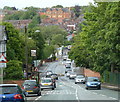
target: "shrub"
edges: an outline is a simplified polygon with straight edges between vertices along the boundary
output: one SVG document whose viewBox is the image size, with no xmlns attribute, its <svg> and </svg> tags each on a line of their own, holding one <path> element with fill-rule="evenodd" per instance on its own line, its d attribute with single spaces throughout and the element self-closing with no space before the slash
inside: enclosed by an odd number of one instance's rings
<svg viewBox="0 0 120 102">
<path fill-rule="evenodd" d="M 4 78 L 7 79 L 22 79 L 23 77 L 22 64 L 23 63 L 17 60 L 12 60 L 7 63 L 7 68 L 4 69 L 4 75 L 5 73 Z"/>
</svg>

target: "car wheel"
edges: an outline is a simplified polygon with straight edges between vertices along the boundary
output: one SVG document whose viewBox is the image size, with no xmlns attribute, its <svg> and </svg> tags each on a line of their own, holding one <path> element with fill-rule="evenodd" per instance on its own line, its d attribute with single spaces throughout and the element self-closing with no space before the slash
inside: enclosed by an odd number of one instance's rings
<svg viewBox="0 0 120 102">
<path fill-rule="evenodd" d="M 101 90 L 101 86 L 97 88 L 99 89 L 100 90 Z"/>
<path fill-rule="evenodd" d="M 41 92 L 37 92 L 39 93 L 36 95 L 41 96 Z"/>
<path fill-rule="evenodd" d="M 85 84 L 85 82 L 82 83 Z"/>
<path fill-rule="evenodd" d="M 74 83 L 77 84 L 77 82 Z"/>
<path fill-rule="evenodd" d="M 88 90 L 88 87 L 86 87 L 86 90 Z"/>
<path fill-rule="evenodd" d="M 54 88 L 51 89 L 54 90 Z"/>
<path fill-rule="evenodd" d="M 42 88 L 41 91 L 43 90 Z"/>
</svg>

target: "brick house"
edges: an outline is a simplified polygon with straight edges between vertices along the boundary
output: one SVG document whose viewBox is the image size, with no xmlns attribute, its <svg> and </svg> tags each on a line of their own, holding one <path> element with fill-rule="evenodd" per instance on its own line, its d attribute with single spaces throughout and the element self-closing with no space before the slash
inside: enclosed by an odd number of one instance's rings
<svg viewBox="0 0 120 102">
<path fill-rule="evenodd" d="M 24 27 L 29 25 L 29 23 L 33 20 L 29 19 L 31 20 L 6 20 L 6 22 L 8 22 L 12 23 L 15 28 L 20 29 L 24 28 Z"/>
<path fill-rule="evenodd" d="M 44 23 L 48 22 L 48 18 L 50 23 L 51 22 L 53 22 L 54 24 L 58 23 L 62 23 L 64 19 L 71 19 L 72 13 L 70 10 L 71 9 L 65 8 L 44 8 L 39 10 L 41 11 L 39 12 L 40 16 L 45 15 L 48 17 L 43 20 L 44 22 L 42 23 Z M 55 21 L 56 22 L 54 22 L 54 21 Z"/>
</svg>

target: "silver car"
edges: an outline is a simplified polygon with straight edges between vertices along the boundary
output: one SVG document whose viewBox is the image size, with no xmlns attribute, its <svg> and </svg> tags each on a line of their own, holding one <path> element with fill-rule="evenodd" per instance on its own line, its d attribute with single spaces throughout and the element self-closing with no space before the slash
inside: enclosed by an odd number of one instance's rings
<svg viewBox="0 0 120 102">
<path fill-rule="evenodd" d="M 83 75 L 77 75 L 75 79 L 75 84 L 80 83 L 86 84 L 85 83 L 85 76 Z"/>
<path fill-rule="evenodd" d="M 73 79 L 76 78 L 76 73 L 72 72 L 71 72 L 69 76 L 69 79 Z"/>
<path fill-rule="evenodd" d="M 41 90 L 46 89 L 50 89 L 54 90 L 55 86 L 54 84 L 55 84 L 52 79 L 53 78 L 42 78 L 40 83 L 41 89 Z"/>
</svg>

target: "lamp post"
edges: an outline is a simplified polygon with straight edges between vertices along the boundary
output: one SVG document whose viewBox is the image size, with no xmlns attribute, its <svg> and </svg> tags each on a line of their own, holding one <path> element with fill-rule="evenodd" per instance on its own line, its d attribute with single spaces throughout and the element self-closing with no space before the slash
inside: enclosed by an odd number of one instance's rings
<svg viewBox="0 0 120 102">
<path fill-rule="evenodd" d="M 39 83 L 40 77 L 39 73 L 39 69 L 38 71 L 38 85 Z M 40 30 L 36 30 L 35 33 L 40 33 Z M 36 68 L 37 66 L 37 53 L 36 55 Z"/>
</svg>

